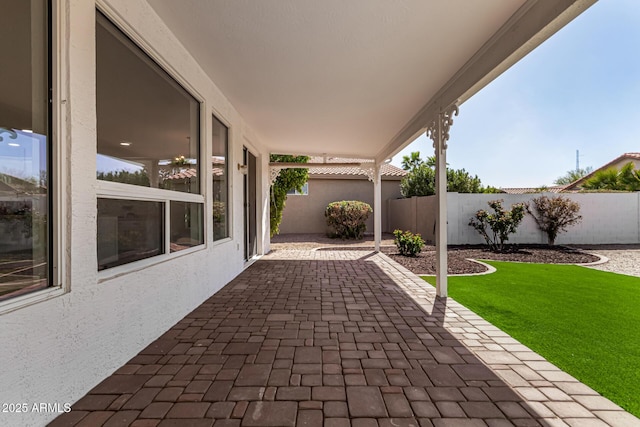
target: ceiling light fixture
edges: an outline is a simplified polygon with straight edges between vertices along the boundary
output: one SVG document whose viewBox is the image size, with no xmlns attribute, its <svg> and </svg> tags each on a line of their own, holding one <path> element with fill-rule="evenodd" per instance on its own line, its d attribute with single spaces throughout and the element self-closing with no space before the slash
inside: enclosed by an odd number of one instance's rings
<svg viewBox="0 0 640 427">
<path fill-rule="evenodd" d="M 125 141 L 121 141 L 119 144 L 122 146 L 131 146 L 132 144 L 131 142 Z"/>
<path fill-rule="evenodd" d="M 16 143 L 13 143 L 12 142 L 8 143 L 9 146 L 16 147 L 20 147 L 20 144 Z"/>
</svg>

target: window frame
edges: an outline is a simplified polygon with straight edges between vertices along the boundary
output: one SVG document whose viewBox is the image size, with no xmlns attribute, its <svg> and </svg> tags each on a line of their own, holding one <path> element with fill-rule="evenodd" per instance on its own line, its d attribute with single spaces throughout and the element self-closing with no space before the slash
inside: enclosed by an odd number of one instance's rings
<svg viewBox="0 0 640 427">
<path fill-rule="evenodd" d="M 97 15 L 101 14 L 152 61 L 191 96 L 195 99 L 198 104 L 199 159 L 198 167 L 199 193 L 190 193 L 101 180 L 96 177 L 96 199 L 102 198 L 147 201 L 164 202 L 164 243 L 165 253 L 98 271 L 96 257 L 96 270 L 99 283 L 161 263 L 207 249 L 210 241 L 207 237 L 209 231 L 208 221 L 202 221 L 204 240 L 203 244 L 175 252 L 170 252 L 170 201 L 198 203 L 203 205 L 203 212 L 206 217 L 208 209 L 206 195 L 210 188 L 207 178 L 211 167 L 202 159 L 207 159 L 207 144 L 208 140 L 207 109 L 203 96 L 191 85 L 142 38 L 105 5 L 100 1 L 96 3 L 94 23 L 97 27 Z"/>
<path fill-rule="evenodd" d="M 293 191 L 294 192 L 287 192 L 287 196 L 308 196 L 309 194 L 309 182 L 307 181 L 302 187 L 303 191 L 302 192 L 298 192 L 298 190 L 294 188 Z M 306 193 L 305 191 L 306 188 Z"/>
<path fill-rule="evenodd" d="M 69 280 L 62 280 L 68 275 L 68 268 L 62 258 L 68 241 L 68 224 L 62 219 L 67 218 L 68 207 L 64 202 L 61 189 L 66 188 L 68 180 L 64 172 L 68 150 L 65 143 L 67 136 L 66 125 L 68 111 L 67 102 L 63 95 L 67 93 L 67 85 L 65 77 L 69 72 L 64 60 L 67 56 L 67 47 L 64 31 L 66 27 L 66 4 L 68 0 L 47 0 L 48 26 L 48 40 L 47 44 L 48 70 L 47 80 L 49 93 L 48 114 L 48 158 L 47 162 L 49 186 L 48 197 L 48 231 L 49 235 L 48 248 L 48 284 L 46 288 L 0 301 L 0 315 L 61 296 L 70 291 Z"/>
<path fill-rule="evenodd" d="M 217 120 L 227 129 L 226 154 L 226 175 L 227 197 L 227 207 L 226 212 L 227 216 L 226 220 L 227 224 L 227 236 L 223 238 L 214 239 L 213 230 L 214 226 L 213 221 L 213 204 L 214 200 L 213 193 L 213 183 L 208 184 L 212 186 L 206 190 L 210 193 L 211 199 L 208 207 L 210 208 L 211 234 L 206 239 L 211 239 L 213 246 L 225 242 L 233 240 L 233 217 L 232 212 L 233 196 L 232 191 L 233 187 L 231 182 L 233 174 L 231 166 L 233 156 L 232 143 L 231 145 L 233 131 L 231 125 L 220 113 L 214 110 L 210 113 L 211 121 L 211 143 L 207 145 L 208 149 L 207 154 L 210 160 L 213 155 L 213 119 Z M 207 170 L 208 178 L 212 178 L 212 166 L 208 161 Z M 204 221 L 208 223 L 210 221 Z"/>
</svg>

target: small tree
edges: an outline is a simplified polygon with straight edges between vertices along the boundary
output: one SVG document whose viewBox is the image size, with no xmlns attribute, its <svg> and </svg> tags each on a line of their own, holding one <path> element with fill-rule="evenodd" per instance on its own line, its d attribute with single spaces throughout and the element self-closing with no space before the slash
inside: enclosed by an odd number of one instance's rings
<svg viewBox="0 0 640 427">
<path fill-rule="evenodd" d="M 540 230 L 547 234 L 549 245 L 554 245 L 557 236 L 561 231 L 566 231 L 569 226 L 579 223 L 583 217 L 578 214 L 581 206 L 576 202 L 561 196 L 553 197 L 541 196 L 532 200 L 533 210 L 529 204 L 525 205 L 527 211 L 534 219 Z"/>
<path fill-rule="evenodd" d="M 475 228 L 485 240 L 490 250 L 495 252 L 504 251 L 506 242 L 509 235 L 515 233 L 525 214 L 525 206 L 522 202 L 511 205 L 511 210 L 507 210 L 502 207 L 503 200 L 494 200 L 488 202 L 489 207 L 494 210 L 492 213 L 482 210 L 477 211 L 476 215 L 470 219 L 469 225 Z M 489 228 L 490 232 L 486 229 Z"/>
<path fill-rule="evenodd" d="M 369 216 L 373 212 L 370 205 L 364 202 L 358 201 L 340 201 L 330 203 L 325 210 L 326 224 L 333 228 L 335 236 L 344 239 L 361 239 L 366 229 L 365 223 Z"/>
<path fill-rule="evenodd" d="M 411 170 L 401 181 L 400 187 L 402 196 L 406 198 L 417 196 L 427 196 L 435 194 L 435 170 L 424 163 Z"/>
<path fill-rule="evenodd" d="M 483 188 L 481 182 L 477 175 L 471 176 L 464 168 L 459 170 L 447 169 L 447 192 L 470 193 L 483 193 Z"/>
<path fill-rule="evenodd" d="M 435 170 L 436 162 L 434 156 L 427 157 L 427 160 L 421 160 L 419 152 L 412 152 L 410 156 L 403 156 L 402 164 L 402 168 L 409 173 L 401 180 L 401 195 L 406 198 L 416 196 L 427 196 L 435 194 L 435 185 L 436 177 Z M 453 170 L 447 167 L 446 174 L 448 192 L 469 193 L 482 193 L 484 189 L 479 178 L 471 175 L 464 169 Z"/>
<path fill-rule="evenodd" d="M 416 152 L 412 152 L 410 156 L 404 155 L 401 164 L 403 170 L 409 171 L 414 169 L 425 163 L 423 159 L 420 158 L 420 151 Z"/>
</svg>

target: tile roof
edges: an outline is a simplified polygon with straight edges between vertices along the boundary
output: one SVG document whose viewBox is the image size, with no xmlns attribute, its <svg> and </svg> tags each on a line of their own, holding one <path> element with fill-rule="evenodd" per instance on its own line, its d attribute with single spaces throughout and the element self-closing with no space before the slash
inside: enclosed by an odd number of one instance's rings
<svg viewBox="0 0 640 427">
<path fill-rule="evenodd" d="M 183 179 L 192 178 L 197 176 L 197 172 L 196 169 L 191 168 L 189 169 L 185 169 L 178 172 L 174 174 L 168 176 L 164 179 L 172 180 Z"/>
<path fill-rule="evenodd" d="M 358 167 L 348 167 L 350 166 L 338 167 L 309 166 L 309 175 L 332 175 L 339 176 L 343 175 L 356 176 L 361 176 L 365 177 L 366 173 Z M 385 177 L 401 177 L 406 176 L 407 172 L 391 164 L 381 164 L 381 174 Z M 372 163 L 372 159 L 343 158 L 330 157 L 326 159 L 326 163 Z M 310 157 L 309 164 L 316 163 L 324 163 L 323 157 L 319 156 Z"/>
<path fill-rule="evenodd" d="M 509 194 L 525 194 L 538 193 L 542 192 L 540 187 L 525 187 L 521 188 L 500 188 L 504 193 Z M 563 191 L 565 187 L 563 186 L 553 186 L 544 188 L 544 192 L 553 193 L 559 193 Z"/>
</svg>

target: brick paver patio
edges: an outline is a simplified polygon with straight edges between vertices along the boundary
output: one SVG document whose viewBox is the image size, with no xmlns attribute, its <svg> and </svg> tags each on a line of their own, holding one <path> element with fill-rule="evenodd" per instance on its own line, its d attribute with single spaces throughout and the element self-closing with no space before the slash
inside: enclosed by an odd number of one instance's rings
<svg viewBox="0 0 640 427">
<path fill-rule="evenodd" d="M 278 251 L 262 258 L 72 406 L 73 410 L 49 424 L 53 426 L 269 426 L 388 427 L 409 426 L 640 426 L 640 421 L 454 301 L 436 299 L 434 289 L 383 255 L 362 251 Z"/>
</svg>

